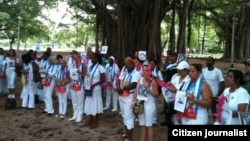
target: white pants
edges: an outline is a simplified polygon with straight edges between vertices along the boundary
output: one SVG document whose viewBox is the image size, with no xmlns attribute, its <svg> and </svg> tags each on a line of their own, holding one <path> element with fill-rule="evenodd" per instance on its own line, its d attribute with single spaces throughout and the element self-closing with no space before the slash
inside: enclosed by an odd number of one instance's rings
<svg viewBox="0 0 250 141">
<path fill-rule="evenodd" d="M 67 109 L 67 91 L 69 91 L 66 87 L 66 92 L 64 93 L 57 92 L 56 95 L 57 93 L 59 108 L 59 114 L 64 115 L 66 115 Z"/>
<path fill-rule="evenodd" d="M 110 108 L 111 102 L 111 97 L 112 99 L 113 104 L 112 102 L 113 106 L 112 104 L 113 108 L 113 109 L 117 109 L 118 107 L 118 94 L 116 90 L 112 88 L 111 89 L 107 88 L 106 91 L 106 108 Z"/>
<path fill-rule="evenodd" d="M 67 96 L 68 99 L 72 100 L 71 92 L 70 87 L 70 85 L 65 86 L 68 87 L 65 89 L 68 89 Z"/>
<path fill-rule="evenodd" d="M 127 128 L 129 130 L 134 128 L 134 116 L 133 109 L 131 108 L 133 96 L 133 94 L 130 94 L 130 95 L 126 97 L 120 96 L 119 97 L 120 108 L 123 119 L 123 122 L 124 124 Z"/>
<path fill-rule="evenodd" d="M 54 88 L 54 85 L 52 84 L 48 87 L 44 87 L 44 96 L 45 108 L 44 112 L 45 111 L 50 114 L 54 114 L 54 109 L 52 97 L 53 92 Z"/>
<path fill-rule="evenodd" d="M 34 87 L 36 86 L 34 82 L 31 80 L 29 80 L 24 86 L 22 90 L 21 96 L 22 102 L 22 107 L 35 108 L 35 99 L 34 95 L 35 95 L 34 91 Z"/>
<path fill-rule="evenodd" d="M 84 92 L 82 88 L 80 89 L 82 90 L 78 91 L 70 90 L 72 100 L 73 112 L 73 118 L 80 118 L 81 120 L 82 115 L 83 117 L 84 109 Z"/>
</svg>

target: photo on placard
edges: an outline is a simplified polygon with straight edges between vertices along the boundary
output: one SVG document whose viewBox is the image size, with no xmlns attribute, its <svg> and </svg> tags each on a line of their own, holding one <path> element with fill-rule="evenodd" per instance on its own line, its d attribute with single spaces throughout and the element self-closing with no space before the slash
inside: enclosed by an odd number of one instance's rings
<svg viewBox="0 0 250 141">
<path fill-rule="evenodd" d="M 178 91 L 177 90 L 175 99 L 174 103 L 175 101 L 174 108 L 175 110 L 180 112 L 184 112 L 186 105 L 187 101 L 186 92 Z"/>
<path fill-rule="evenodd" d="M 83 52 L 81 53 L 82 63 L 86 63 L 87 61 L 87 53 L 85 52 Z"/>
<path fill-rule="evenodd" d="M 103 54 L 107 54 L 108 50 L 108 46 L 102 46 L 101 48 L 101 52 L 99 53 Z"/>
<path fill-rule="evenodd" d="M 139 59 L 143 61 L 146 60 L 147 55 L 146 57 L 146 51 L 140 51 L 138 52 L 139 56 Z"/>
<path fill-rule="evenodd" d="M 147 93 L 148 86 L 143 84 L 139 84 L 138 92 L 137 99 L 141 100 L 145 100 L 145 102 L 148 98 L 148 91 Z"/>
</svg>

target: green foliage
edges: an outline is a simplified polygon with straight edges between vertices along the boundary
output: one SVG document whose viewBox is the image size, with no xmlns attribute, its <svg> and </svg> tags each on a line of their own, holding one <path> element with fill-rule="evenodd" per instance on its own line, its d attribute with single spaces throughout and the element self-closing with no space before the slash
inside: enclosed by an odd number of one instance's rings
<svg viewBox="0 0 250 141">
<path fill-rule="evenodd" d="M 29 38 L 33 38 L 37 37 L 44 38 L 48 38 L 50 33 L 48 29 L 41 21 L 37 20 L 37 17 L 39 17 L 43 8 L 49 6 L 53 6 L 53 4 L 57 1 L 55 0 L 46 0 L 42 1 L 32 0 L 17 0 L 13 1 L 7 0 L 2 0 L 0 3 L 0 30 L 4 33 L 14 42 L 17 40 L 18 35 L 18 31 L 20 28 L 20 40 L 25 41 Z M 44 3 L 43 4 L 42 6 L 40 2 Z"/>
</svg>

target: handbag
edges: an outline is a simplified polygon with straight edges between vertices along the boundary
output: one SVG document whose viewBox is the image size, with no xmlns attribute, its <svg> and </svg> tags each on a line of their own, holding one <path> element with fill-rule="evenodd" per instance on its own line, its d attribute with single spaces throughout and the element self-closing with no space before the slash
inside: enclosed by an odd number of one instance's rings
<svg viewBox="0 0 250 141">
<path fill-rule="evenodd" d="M 144 111 L 144 101 L 139 101 L 141 102 L 136 102 L 134 107 L 133 108 L 133 113 L 137 115 L 139 115 L 143 113 Z"/>
<path fill-rule="evenodd" d="M 42 80 L 41 76 L 39 72 L 39 66 L 34 62 L 32 62 L 33 74 L 33 78 L 34 82 L 38 82 Z"/>
<path fill-rule="evenodd" d="M 43 89 L 43 85 L 41 81 L 40 81 L 37 86 L 38 89 Z"/>
<path fill-rule="evenodd" d="M 85 88 L 85 96 L 92 96 L 92 90 L 86 90 Z"/>
</svg>

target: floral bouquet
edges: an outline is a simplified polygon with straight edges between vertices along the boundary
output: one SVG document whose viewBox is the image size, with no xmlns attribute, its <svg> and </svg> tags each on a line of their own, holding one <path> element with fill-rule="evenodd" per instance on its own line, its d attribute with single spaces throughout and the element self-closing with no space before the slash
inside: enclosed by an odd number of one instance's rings
<svg viewBox="0 0 250 141">
<path fill-rule="evenodd" d="M 157 82 L 159 86 L 164 87 L 168 90 L 171 90 L 171 87 L 165 82 L 163 80 L 157 79 Z"/>
<path fill-rule="evenodd" d="M 224 105 L 226 101 L 226 97 L 222 94 L 221 95 L 217 97 L 217 101 L 216 110 L 217 111 L 214 115 L 215 117 L 215 121 L 214 125 L 221 125 L 222 114 L 223 108 Z"/>
<path fill-rule="evenodd" d="M 115 78 L 116 78 L 115 83 L 116 81 L 116 87 L 119 88 L 120 86 L 120 82 L 119 78 L 121 73 L 121 70 L 118 70 L 118 71 Z"/>
</svg>

